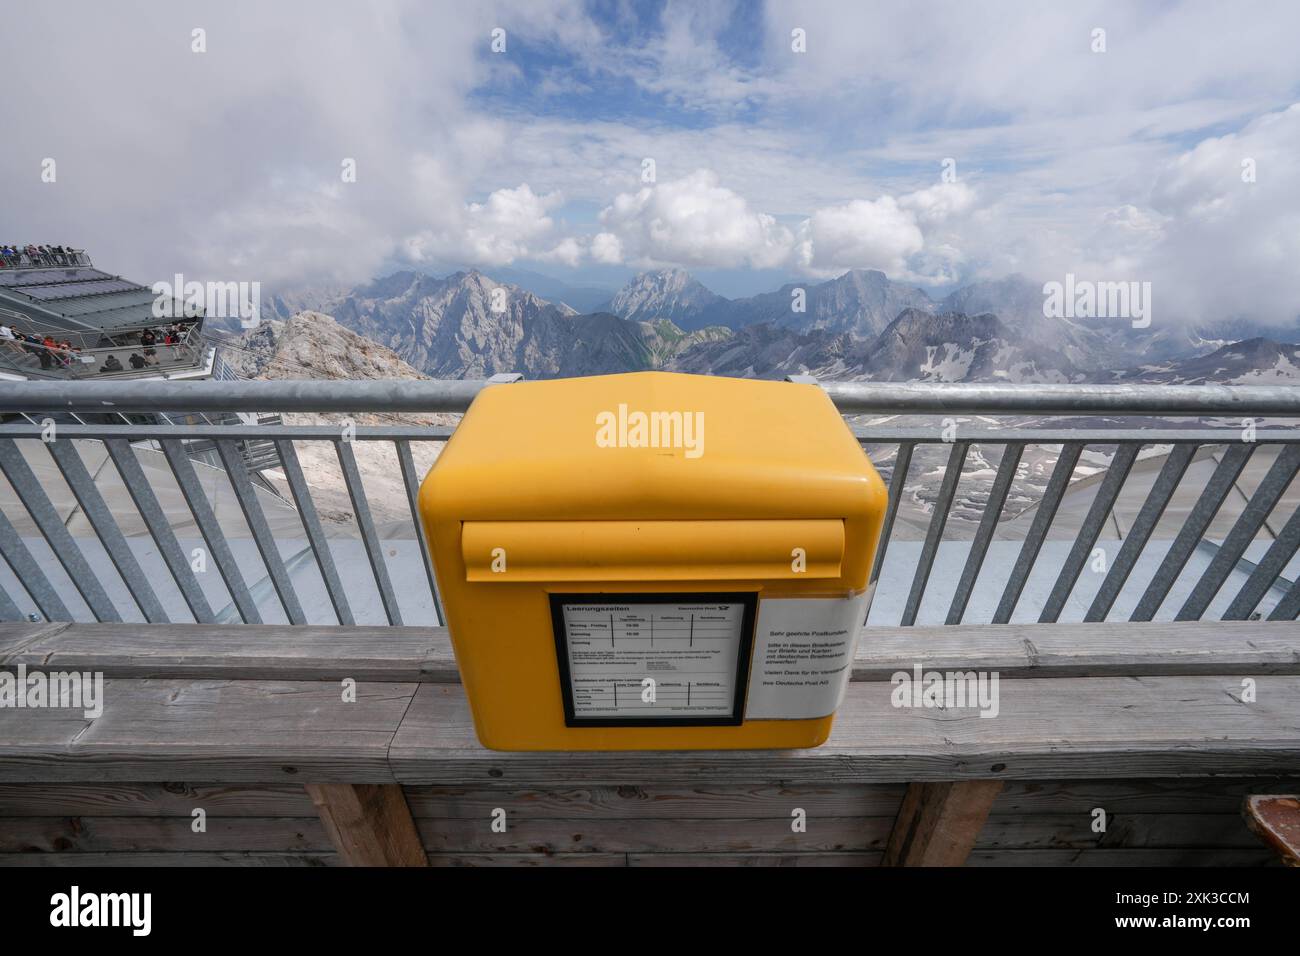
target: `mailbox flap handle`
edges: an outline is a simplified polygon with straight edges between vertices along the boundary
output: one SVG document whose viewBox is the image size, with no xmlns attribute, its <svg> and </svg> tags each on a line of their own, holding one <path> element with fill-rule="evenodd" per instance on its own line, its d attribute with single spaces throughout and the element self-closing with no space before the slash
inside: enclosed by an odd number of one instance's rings
<svg viewBox="0 0 1300 956">
<path fill-rule="evenodd" d="M 845 529 L 842 519 L 771 520 L 529 521 L 467 521 L 462 524 L 462 552 L 468 581 L 501 583 L 526 582 L 787 580 L 839 578 L 844 554 Z"/>
</svg>

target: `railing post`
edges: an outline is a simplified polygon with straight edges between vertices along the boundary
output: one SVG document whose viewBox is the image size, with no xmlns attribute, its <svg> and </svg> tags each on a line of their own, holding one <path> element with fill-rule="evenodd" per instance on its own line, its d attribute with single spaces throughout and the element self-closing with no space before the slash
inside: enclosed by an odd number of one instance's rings
<svg viewBox="0 0 1300 956">
<path fill-rule="evenodd" d="M 359 784 L 323 783 L 304 786 L 317 809 L 322 823 L 346 866 L 381 866 L 428 867 L 428 861 L 400 784 Z"/>
<path fill-rule="evenodd" d="M 888 842 L 883 866 L 964 866 L 993 805 L 1004 784 L 999 780 L 976 780 L 956 782 L 909 784 Z"/>
</svg>

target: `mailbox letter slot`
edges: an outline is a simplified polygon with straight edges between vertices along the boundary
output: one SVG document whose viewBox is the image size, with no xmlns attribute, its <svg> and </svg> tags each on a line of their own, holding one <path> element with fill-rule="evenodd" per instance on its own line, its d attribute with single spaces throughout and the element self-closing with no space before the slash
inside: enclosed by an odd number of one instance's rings
<svg viewBox="0 0 1300 956">
<path fill-rule="evenodd" d="M 607 581 L 737 581 L 839 578 L 844 548 L 844 522 L 838 519 L 796 520 L 570 521 L 469 521 L 462 524 L 462 551 L 468 581 L 485 583 Z M 504 549 L 507 572 L 493 572 L 493 554 Z M 791 556 L 794 548 L 802 549 L 806 556 L 798 572 Z"/>
</svg>

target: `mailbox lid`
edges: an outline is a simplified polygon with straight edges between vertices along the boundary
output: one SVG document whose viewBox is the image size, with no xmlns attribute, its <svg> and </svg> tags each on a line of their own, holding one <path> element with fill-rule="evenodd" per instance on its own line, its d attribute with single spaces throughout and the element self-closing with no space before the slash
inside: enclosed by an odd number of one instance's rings
<svg viewBox="0 0 1300 956">
<path fill-rule="evenodd" d="M 492 386 L 480 392 L 422 487 L 421 503 L 424 513 L 466 520 L 665 519 L 843 518 L 870 517 L 883 512 L 887 492 L 862 449 L 825 393 L 815 385 L 650 372 Z"/>
</svg>

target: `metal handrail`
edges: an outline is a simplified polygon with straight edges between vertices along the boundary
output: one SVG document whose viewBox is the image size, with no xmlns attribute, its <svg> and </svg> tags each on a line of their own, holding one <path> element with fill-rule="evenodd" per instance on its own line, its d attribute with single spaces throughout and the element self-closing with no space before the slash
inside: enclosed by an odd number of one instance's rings
<svg viewBox="0 0 1300 956">
<path fill-rule="evenodd" d="M 969 414 L 1105 416 L 1269 416 L 1300 417 L 1300 387 L 1239 385 L 1104 385 L 843 383 L 824 383 L 822 387 L 843 414 Z M 173 410 L 365 412 L 464 412 L 487 380 L 399 380 L 367 381 L 279 380 L 269 381 L 159 383 L 119 382 L 54 383 L 38 382 L 9 385 L 0 397 L 0 412 L 57 409 L 91 411 L 110 405 L 125 411 L 148 411 L 162 406 Z"/>
<path fill-rule="evenodd" d="M 1135 384 L 1129 385 L 1055 384 L 899 383 L 845 382 L 822 385 L 843 414 L 875 413 L 928 414 L 1141 415 L 1239 416 L 1244 415 L 1300 415 L 1300 386 L 1276 386 Z"/>
<path fill-rule="evenodd" d="M 979 616 L 1001 624 L 1030 613 L 1047 623 L 1072 615 L 1099 622 L 1119 612 L 1139 621 L 1174 612 L 1178 621 L 1214 615 L 1237 621 L 1261 612 L 1276 621 L 1300 616 L 1300 584 L 1283 574 L 1300 548 L 1300 512 L 1287 492 L 1300 468 L 1300 388 L 1284 386 L 960 386 L 854 383 L 823 386 L 842 412 L 921 412 L 909 423 L 854 424 L 852 430 L 889 483 L 889 497 L 871 579 L 905 605 L 882 622 L 910 625 L 938 613 L 953 625 Z M 391 542 L 382 538 L 361 475 L 379 460 L 362 454 L 395 455 L 401 491 L 382 502 L 415 536 L 435 619 L 442 620 L 437 586 L 417 509 L 420 478 L 411 449 L 448 441 L 455 426 L 416 421 L 389 425 L 213 424 L 208 420 L 149 425 L 95 421 L 108 413 L 159 412 L 462 412 L 491 381 L 250 381 L 173 383 L 156 381 L 17 383 L 0 386 L 0 411 L 25 413 L 26 422 L 0 425 L 0 469 L 15 492 L 0 512 L 23 509 L 53 555 L 95 620 L 116 620 L 125 614 L 166 621 L 182 599 L 196 622 L 217 620 L 177 535 L 200 533 L 237 618 L 251 624 L 276 615 L 296 624 L 321 616 L 282 557 L 254 487 L 254 470 L 272 467 L 291 500 L 338 622 L 355 623 L 358 589 L 378 594 L 386 623 L 406 623 L 417 591 L 394 579 Z M 73 620 L 64 599 L 7 516 L 0 521 L 0 555 L 14 572 L 13 594 L 0 587 L 0 619 L 38 611 L 50 620 Z M 339 566 L 314 498 L 322 452 L 337 460 L 369 571 Z M 170 575 L 146 574 L 97 485 L 116 470 Z M 51 495 L 60 486 L 33 473 L 45 454 L 54 462 L 114 566 L 95 571 Z M 189 455 L 196 443 L 218 456 L 260 558 L 232 545 L 228 509 L 220 521 L 212 484 L 197 473 Z M 180 532 L 159 502 L 131 442 L 155 442 L 176 485 L 184 501 Z M 1093 567 L 1094 551 L 1131 474 L 1150 476 L 1149 490 L 1108 552 L 1104 568 Z M 1192 561 L 1228 499 L 1245 501 L 1207 561 Z M 938 428 L 932 417 L 992 412 L 1034 418 L 1001 426 L 985 420 Z M 1156 532 L 1180 489 L 1189 506 L 1171 541 Z M 1087 484 L 1092 495 L 1068 523 L 1058 519 L 1068 489 Z M 81 456 L 88 443 L 100 442 L 111 460 L 92 479 Z M 979 514 L 974 537 L 953 543 L 954 513 Z M 1053 565 L 1050 593 L 1026 587 L 1043 563 Z M 1107 462 L 1094 480 L 1077 481 L 1086 453 Z M 1147 416 L 1107 428 L 1077 416 Z M 1261 474 L 1245 492 L 1237 483 L 1254 458 Z M 910 477 L 941 475 L 920 500 Z M 1046 467 L 1022 485 L 1019 475 L 1033 464 L 1031 448 Z M 1273 417 L 1264 427 L 1240 428 L 1240 416 Z M 923 528 L 921 549 L 897 544 Z M 1247 552 L 1262 531 L 1269 540 L 1264 553 Z M 998 529 L 1012 520 L 1022 538 L 1005 538 Z M 971 464 L 984 475 L 976 489 L 967 485 Z M 1045 542 L 1072 534 L 1068 552 Z M 1193 464 L 1206 473 L 1180 487 Z M 135 605 L 108 596 L 121 593 L 123 581 Z M 332 503 L 330 522 L 344 521 Z"/>
</svg>

